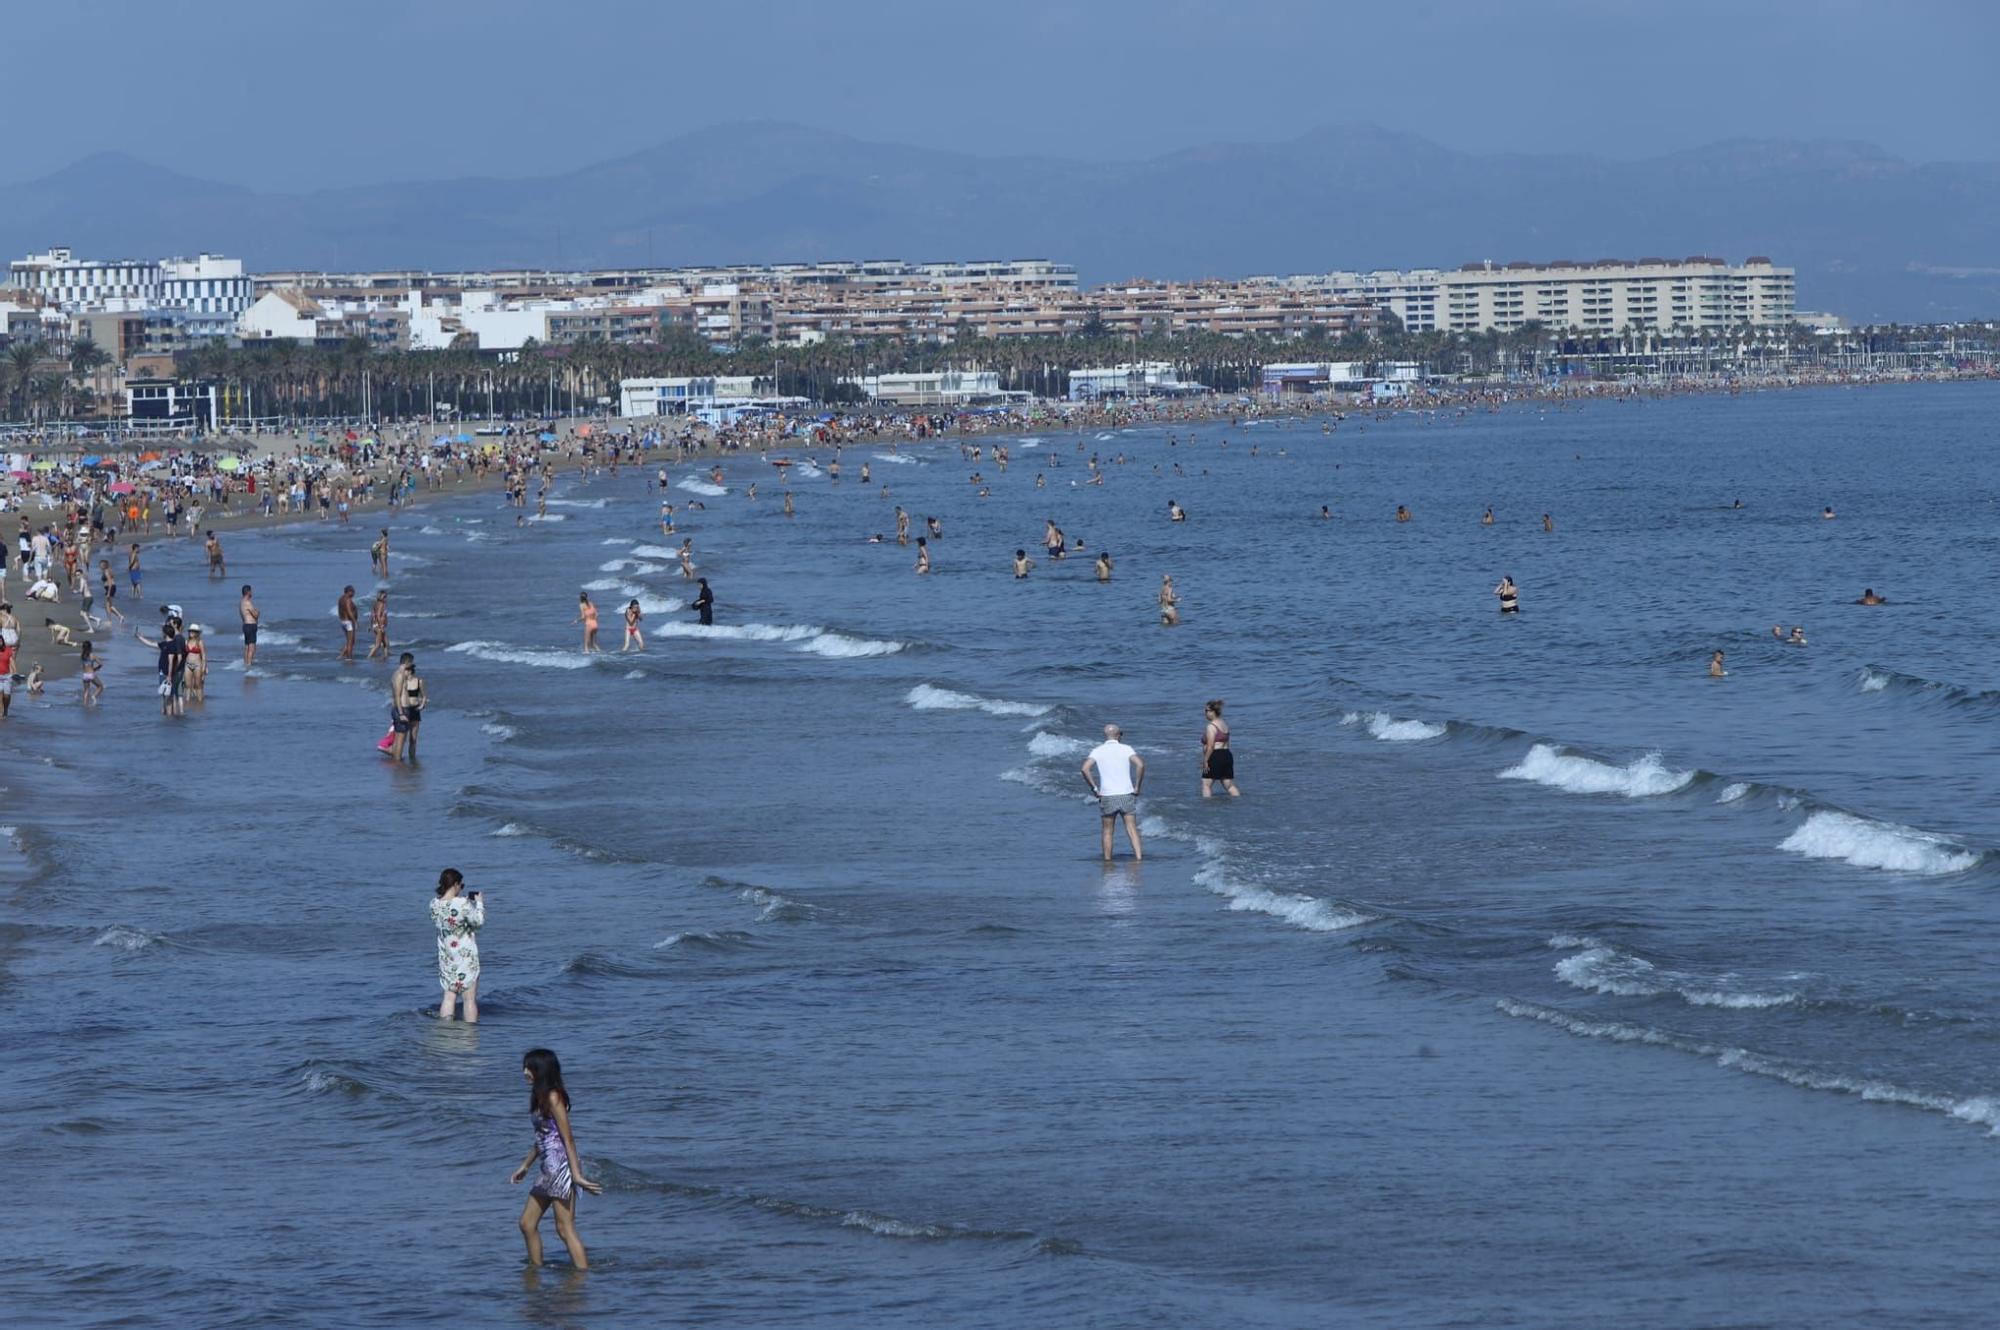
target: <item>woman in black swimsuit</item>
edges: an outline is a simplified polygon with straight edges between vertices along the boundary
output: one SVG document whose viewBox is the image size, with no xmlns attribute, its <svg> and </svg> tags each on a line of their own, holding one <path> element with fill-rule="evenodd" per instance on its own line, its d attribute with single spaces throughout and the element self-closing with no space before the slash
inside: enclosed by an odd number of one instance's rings
<svg viewBox="0 0 2000 1330">
<path fill-rule="evenodd" d="M 1241 795 L 1234 778 L 1233 752 L 1230 746 L 1231 732 L 1223 717 L 1224 699 L 1216 698 L 1205 704 L 1205 721 L 1202 742 L 1203 761 L 1201 787 L 1203 799 L 1211 797 L 1213 783 L 1220 781 L 1231 798 Z"/>
<path fill-rule="evenodd" d="M 1504 575 L 1495 589 L 1495 594 L 1499 599 L 1501 614 L 1518 613 L 1518 588 L 1509 575 Z"/>
</svg>

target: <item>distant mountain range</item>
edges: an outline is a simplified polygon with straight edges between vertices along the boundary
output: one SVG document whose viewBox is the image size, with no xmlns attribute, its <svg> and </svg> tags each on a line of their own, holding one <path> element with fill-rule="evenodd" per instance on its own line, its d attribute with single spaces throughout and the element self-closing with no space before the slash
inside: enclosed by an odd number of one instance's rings
<svg viewBox="0 0 2000 1330">
<path fill-rule="evenodd" d="M 1322 127 L 1276 143 L 1210 143 L 1139 161 L 1091 162 L 1048 156 L 984 156 L 872 142 L 786 123 L 724 124 L 570 173 L 527 179 L 460 178 L 283 194 L 206 181 L 114 152 L 90 157 L 52 175 L 0 190 L 0 251 L 11 257 L 63 243 L 90 257 L 157 256 L 206 250 L 243 257 L 254 269 L 531 266 L 594 267 L 884 257 L 920 259 L 1046 257 L 1075 263 L 1085 281 L 1454 265 L 1475 260 L 1762 254 L 1798 269 L 1798 303 L 1859 319 L 1919 321 L 2000 316 L 2000 163 L 1912 164 L 1864 143 L 1737 140 L 1633 162 L 1563 154 L 1469 154 L 1379 127 Z"/>
</svg>

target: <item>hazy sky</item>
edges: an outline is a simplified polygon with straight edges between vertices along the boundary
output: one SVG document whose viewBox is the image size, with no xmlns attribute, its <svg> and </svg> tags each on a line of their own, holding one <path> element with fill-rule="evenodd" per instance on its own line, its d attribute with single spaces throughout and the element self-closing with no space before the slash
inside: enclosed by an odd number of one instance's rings
<svg viewBox="0 0 2000 1330">
<path fill-rule="evenodd" d="M 1647 155 L 1734 136 L 1868 139 L 1913 160 L 2000 159 L 2000 118 L 1988 91 L 2000 43 L 2000 5 L 1990 0 L 1907 0 L 1894 6 L 1850 0 L 1491 0 L 1020 0 L 974 4 L 951 0 L 388 0 L 100 0 L 88 6 L 7 4 L 0 39 L 16 56 L 7 73 L 12 106 L 49 108 L 8 140 L 4 178 L 31 179 L 97 150 L 118 149 L 207 178 L 280 189 L 459 174 L 529 175 L 587 164 L 726 119 L 785 119 L 873 138 L 979 151 L 1129 158 L 1225 138 L 1270 140 L 1325 123 L 1369 121 L 1461 148 Z"/>
</svg>

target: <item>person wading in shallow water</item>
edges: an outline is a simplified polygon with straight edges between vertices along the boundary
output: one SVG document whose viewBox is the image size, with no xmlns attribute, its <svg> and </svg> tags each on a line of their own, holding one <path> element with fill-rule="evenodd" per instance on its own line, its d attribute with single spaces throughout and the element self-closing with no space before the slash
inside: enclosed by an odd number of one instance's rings
<svg viewBox="0 0 2000 1330">
<path fill-rule="evenodd" d="M 539 1175 L 520 1216 L 519 1224 L 531 1266 L 542 1265 L 542 1247 L 539 1231 L 540 1218 L 549 1208 L 554 1208 L 556 1229 L 577 1270 L 588 1270 L 588 1256 L 575 1227 L 576 1191 L 601 1194 L 602 1186 L 584 1175 L 582 1160 L 576 1147 L 570 1121 L 571 1100 L 564 1085 L 560 1063 L 554 1051 L 536 1047 L 523 1055 L 523 1078 L 529 1083 L 533 1145 L 511 1177 L 517 1186 L 539 1160 Z"/>
<path fill-rule="evenodd" d="M 1106 863 L 1113 859 L 1114 821 L 1122 818 L 1135 861 L 1144 858 L 1137 815 L 1137 800 L 1142 789 L 1145 765 L 1134 749 L 1122 742 L 1122 731 L 1116 724 L 1107 724 L 1104 728 L 1105 741 L 1087 755 L 1081 767 L 1082 774 L 1099 804 L 1101 831 L 1101 856 Z"/>
</svg>

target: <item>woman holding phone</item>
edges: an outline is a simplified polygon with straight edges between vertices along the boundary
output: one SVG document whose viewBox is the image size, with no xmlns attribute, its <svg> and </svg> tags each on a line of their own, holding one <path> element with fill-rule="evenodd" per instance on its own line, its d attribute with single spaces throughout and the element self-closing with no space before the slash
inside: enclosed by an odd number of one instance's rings
<svg viewBox="0 0 2000 1330">
<path fill-rule="evenodd" d="M 477 989 L 481 965 L 475 933 L 484 924 L 484 903 L 480 891 L 465 891 L 462 873 L 453 867 L 442 871 L 430 911 L 438 934 L 437 953 L 440 984 L 444 994 L 438 1012 L 439 1020 L 451 1021 L 458 999 L 462 996 L 465 1022 L 478 1022 Z"/>
</svg>

